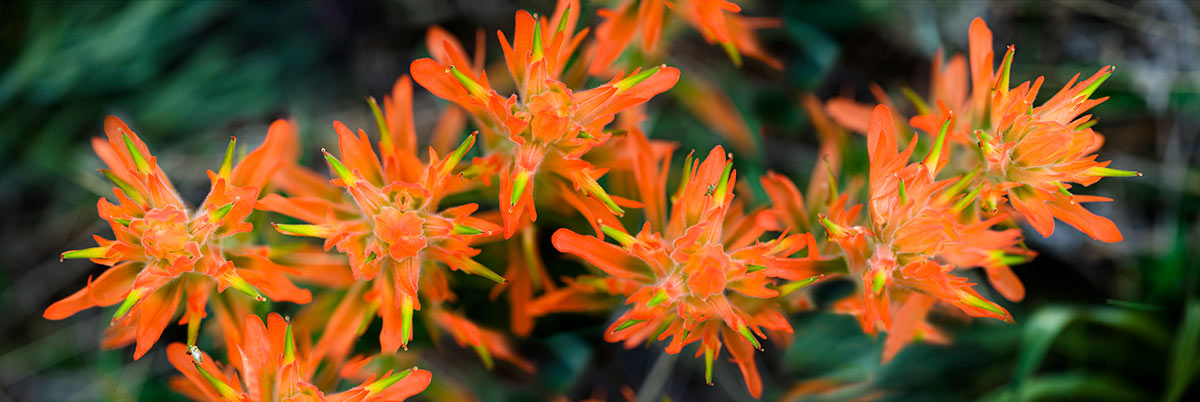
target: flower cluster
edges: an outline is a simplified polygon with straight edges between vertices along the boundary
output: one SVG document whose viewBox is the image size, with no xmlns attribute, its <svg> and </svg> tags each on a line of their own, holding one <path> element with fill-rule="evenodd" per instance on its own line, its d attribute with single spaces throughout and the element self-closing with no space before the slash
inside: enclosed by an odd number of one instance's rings
<svg viewBox="0 0 1200 402">
<path fill-rule="evenodd" d="M 888 361 L 914 340 L 949 342 L 949 338 L 926 319 L 940 305 L 946 313 L 1013 321 L 1013 316 L 967 276 L 979 267 L 995 292 L 1016 303 L 1026 292 L 1012 267 L 1036 256 L 1024 244 L 1022 221 L 1049 237 L 1058 219 L 1105 243 L 1122 240 L 1116 225 L 1080 204 L 1111 199 L 1072 193 L 1105 177 L 1138 175 L 1095 160 L 1103 141 L 1087 111 L 1104 100 L 1090 97 L 1114 70 L 1107 66 L 1086 80 L 1072 79 L 1048 101 L 1034 105 L 1042 79 L 1010 86 L 1013 46 L 995 67 L 991 33 L 980 18 L 971 24 L 969 56 L 935 57 L 929 99 L 905 90 L 916 113 L 907 119 L 881 88 L 874 87 L 879 106 L 805 96 L 801 102 L 822 143 L 805 192 L 779 172 L 739 182 L 732 153 L 717 145 L 703 156 L 687 153 L 673 191 L 667 189 L 676 144 L 646 136 L 647 102 L 670 91 L 737 150 L 755 156 L 755 137 L 717 85 L 668 66 L 664 43 L 680 31 L 665 28 L 673 16 L 722 48 L 737 66 L 744 55 L 775 69 L 782 65 L 758 43 L 754 30 L 778 25 L 776 20 L 743 17 L 738 6 L 726 0 L 624 1 L 602 11 L 593 36 L 577 28 L 581 9 L 578 0 L 563 0 L 549 17 L 517 11 L 514 30 L 497 34 L 509 77 L 488 78 L 481 35 L 473 58 L 449 32 L 435 26 L 426 34 L 430 57 L 416 60 L 381 101 L 368 98 L 375 134 L 334 121 L 337 151 L 320 150 L 329 176 L 302 166 L 296 127 L 286 120 L 272 123 L 261 146 L 237 159 L 236 141 L 230 143 L 203 202 L 190 209 L 137 134 L 114 116 L 104 121 L 105 138 L 92 141 L 114 193 L 97 204 L 99 216 L 110 224 L 113 240 L 96 236 L 96 247 L 62 253 L 110 267 L 80 290 L 44 310 L 46 319 L 63 319 L 89 307 L 118 305 L 103 343 L 110 348 L 136 343 L 135 360 L 146 354 L 181 308 L 188 339 L 165 348 L 170 362 L 182 373 L 170 385 L 193 400 L 396 401 L 421 393 L 441 376 L 412 366 L 422 325 L 436 344 L 442 331 L 490 368 L 499 361 L 531 373 L 536 369 L 512 343 L 513 337 L 529 337 L 537 320 L 553 313 L 614 312 L 602 338 L 631 348 L 662 341 L 665 353 L 703 356 L 705 381 L 712 384 L 714 363 L 727 351 L 753 397 L 764 394 L 755 350 L 786 346 L 798 324 L 792 313 L 818 308 L 809 295 L 814 284 L 840 278 L 856 284 L 855 293 L 833 304 L 832 311 L 853 316 L 867 334 L 887 333 L 881 360 Z M 494 297 L 507 291 L 511 333 L 478 324 L 460 297 L 470 276 L 484 278 Z M 414 82 L 448 103 L 430 136 L 418 136 L 413 109 Z M 201 351 L 200 322 L 210 311 L 218 318 L 217 335 L 229 361 L 223 366 Z M 558 252 L 582 261 L 587 273 L 573 276 L 547 270 L 543 260 L 561 258 L 539 249 L 539 228 Z M 856 151 L 846 129 L 866 134 L 867 176 L 841 172 L 843 157 Z M 562 215 L 552 226 L 537 222 L 538 203 Z M 300 304 L 294 320 L 266 310 L 282 307 L 267 301 Z M 360 342 L 379 316 L 378 348 Z M 339 378 L 362 384 L 334 393 Z M 503 276 L 485 263 L 508 261 Z M 744 196 L 757 185 L 767 200 Z M 463 137 L 468 121 L 477 131 Z"/>
</svg>

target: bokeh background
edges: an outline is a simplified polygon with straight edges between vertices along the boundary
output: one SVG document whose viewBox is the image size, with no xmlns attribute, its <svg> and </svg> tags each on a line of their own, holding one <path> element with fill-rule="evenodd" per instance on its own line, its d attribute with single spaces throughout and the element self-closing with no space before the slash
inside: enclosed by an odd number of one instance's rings
<svg viewBox="0 0 1200 402">
<path fill-rule="evenodd" d="M 1115 166 L 1145 172 L 1144 178 L 1107 179 L 1085 191 L 1117 200 L 1090 208 L 1116 221 L 1126 238 L 1121 244 L 1100 244 L 1065 226 L 1048 239 L 1032 234 L 1027 243 L 1041 255 L 1033 262 L 1014 268 L 1029 290 L 1023 303 L 1006 303 L 1017 322 L 939 320 L 956 341 L 950 346 L 914 345 L 885 367 L 878 364 L 881 340 L 862 335 L 852 318 L 817 312 L 791 316 L 797 337 L 787 349 L 770 344 L 758 360 L 767 386 L 764 400 L 794 398 L 802 389 L 833 389 L 808 400 L 1200 400 L 1200 286 L 1200 24 L 1200 2 L 916 1 L 911 2 L 851 1 L 822 2 L 741 1 L 745 15 L 782 18 L 783 27 L 759 32 L 766 48 L 786 64 L 780 71 L 750 59 L 739 70 L 720 51 L 686 28 L 671 46 L 672 64 L 718 84 L 763 139 L 755 150 L 736 159 L 745 178 L 773 169 L 805 182 L 815 154 L 816 136 L 798 102 L 802 93 L 870 100 L 869 85 L 875 82 L 894 93 L 904 84 L 925 92 L 933 51 L 965 52 L 969 19 L 982 15 L 995 33 L 996 47 L 1016 43 L 1015 80 L 1047 76 L 1046 88 L 1056 89 L 1078 71 L 1087 75 L 1110 63 L 1118 68 L 1097 94 L 1111 99 L 1094 109 L 1107 142 L 1100 156 Z M 88 246 L 92 233 L 109 234 L 95 212 L 96 198 L 109 193 L 87 139 L 101 133 L 104 115 L 121 116 L 146 140 L 185 197 L 202 197 L 208 184 L 203 170 L 216 166 L 230 134 L 257 144 L 271 119 L 294 118 L 301 126 L 308 165 L 319 167 L 317 150 L 333 143 L 331 120 L 369 128 L 363 97 L 383 94 L 424 50 L 424 30 L 433 23 L 448 28 L 473 49 L 475 26 L 485 29 L 489 62 L 500 60 L 494 30 L 510 30 L 515 10 L 550 11 L 551 1 L 386 0 L 346 2 L 0 2 L 0 297 L 0 401 L 183 400 L 164 385 L 174 371 L 161 352 L 167 342 L 184 339 L 183 329 L 172 326 L 148 356 L 134 363 L 129 350 L 100 351 L 97 341 L 112 311 L 92 309 L 62 321 L 45 321 L 40 314 L 48 304 L 84 286 L 101 268 L 86 261 L 59 262 L 60 251 Z M 595 396 L 617 399 L 624 384 L 646 400 L 749 400 L 733 364 L 716 364 L 716 386 L 703 385 L 702 362 L 685 354 L 670 357 L 656 347 L 627 350 L 599 339 L 610 316 L 564 315 L 542 319 L 531 338 L 517 340 L 518 349 L 539 366 L 536 375 L 502 366 L 487 374 L 468 351 L 431 351 L 422 367 L 454 377 L 484 400 L 542 400 L 561 395 L 574 400 Z M 726 143 L 669 94 L 654 102 L 649 136 L 680 141 L 686 151 Z M 468 315 L 503 329 L 506 315 L 479 295 L 466 297 Z M 420 89 L 416 100 L 418 132 L 428 133 L 441 102 Z M 819 303 L 849 290 L 835 285 L 819 289 Z M 584 1 L 587 21 L 606 2 Z"/>
</svg>

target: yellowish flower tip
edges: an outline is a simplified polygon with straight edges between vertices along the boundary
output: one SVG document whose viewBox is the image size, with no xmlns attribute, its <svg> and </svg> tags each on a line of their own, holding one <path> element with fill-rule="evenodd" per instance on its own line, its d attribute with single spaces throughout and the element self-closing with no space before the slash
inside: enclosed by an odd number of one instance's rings
<svg viewBox="0 0 1200 402">
<path fill-rule="evenodd" d="M 122 136 L 126 147 L 133 160 L 138 171 L 143 174 L 148 174 L 151 169 L 146 156 L 141 153 L 128 135 L 122 132 Z"/>
<path fill-rule="evenodd" d="M 187 345 L 195 346 L 198 338 L 198 333 L 201 319 L 200 315 L 189 312 L 188 314 L 187 333 Z"/>
<path fill-rule="evenodd" d="M 98 246 L 89 248 L 77 250 L 73 250 L 64 252 L 60 255 L 60 262 L 66 259 L 97 259 L 106 257 L 111 248 L 107 246 Z"/>
<path fill-rule="evenodd" d="M 705 370 L 705 380 L 707 385 L 713 385 L 712 375 L 713 367 L 713 363 L 715 358 L 713 348 L 707 346 L 704 348 Z"/>
<path fill-rule="evenodd" d="M 942 193 L 943 201 L 946 198 L 952 197 L 963 191 L 971 182 L 981 169 L 981 166 L 977 166 L 970 171 L 949 187 Z"/>
<path fill-rule="evenodd" d="M 455 223 L 454 222 L 451 232 L 452 235 L 476 235 L 484 233 L 479 229 Z"/>
<path fill-rule="evenodd" d="M 614 84 L 617 93 L 621 93 L 633 87 L 657 73 L 665 64 L 644 70 L 636 74 L 623 79 Z"/>
<path fill-rule="evenodd" d="M 929 171 L 931 175 L 935 175 L 935 170 L 938 166 L 939 161 L 946 138 L 946 136 L 953 118 L 953 112 L 951 111 L 949 116 L 944 121 L 935 142 L 933 147 L 923 163 L 927 171 Z"/>
<path fill-rule="evenodd" d="M 884 270 L 876 270 L 872 283 L 872 292 L 876 295 L 881 294 L 886 284 L 887 276 L 887 272 Z"/>
<path fill-rule="evenodd" d="M 231 136 L 231 140 L 227 146 L 221 165 L 217 174 L 218 177 L 229 180 L 233 166 L 234 152 L 236 148 L 236 137 Z"/>
<path fill-rule="evenodd" d="M 119 319 L 129 312 L 146 293 L 146 288 L 134 288 L 129 293 L 113 315 L 112 321 L 115 321 Z"/>
<path fill-rule="evenodd" d="M 616 241 L 624 247 L 629 247 L 639 241 L 633 236 L 619 229 L 600 223 L 601 232 L 603 233 Z"/>
<path fill-rule="evenodd" d="M 324 149 L 321 150 L 325 158 L 337 176 L 342 179 L 343 183 L 348 187 L 353 187 L 357 185 L 358 180 L 351 170 L 347 167 L 335 157 Z"/>
<path fill-rule="evenodd" d="M 725 200 L 728 186 L 729 179 L 732 173 L 733 166 L 732 159 L 732 154 L 729 154 L 726 164 L 714 191 L 714 200 L 716 205 L 722 205 Z"/>
<path fill-rule="evenodd" d="M 977 186 L 969 193 L 959 200 L 952 206 L 952 210 L 956 213 L 961 212 L 971 205 L 979 195 L 983 187 L 982 183 Z"/>
<path fill-rule="evenodd" d="M 1087 99 L 1110 77 L 1115 70 L 1115 67 L 1110 65 L 1103 68 L 1101 71 L 1107 71 L 1103 75 L 1090 84 L 1082 91 L 1077 96 L 1078 99 Z"/>
<path fill-rule="evenodd" d="M 899 178 L 897 173 L 897 178 L 899 179 L 898 190 L 898 194 L 902 205 L 907 204 L 907 199 L 906 186 L 905 182 L 903 178 Z"/>
<path fill-rule="evenodd" d="M 371 384 L 366 387 L 368 394 L 368 396 L 377 394 L 385 390 L 408 376 L 414 371 L 419 368 L 415 367 L 390 375 Z"/>
<path fill-rule="evenodd" d="M 927 103 L 910 87 L 904 84 L 901 88 L 902 93 L 913 105 L 919 115 L 923 115 L 929 113 L 930 109 Z"/>
<path fill-rule="evenodd" d="M 1006 92 L 1009 89 L 1011 65 L 1015 51 L 1015 46 L 1009 45 L 1001 67 L 1001 75 L 998 84 L 999 89 Z"/>
<path fill-rule="evenodd" d="M 647 303 L 647 307 L 654 307 L 668 300 L 669 296 L 664 289 L 659 289 L 654 295 Z"/>
<path fill-rule="evenodd" d="M 745 338 L 752 343 L 756 350 L 762 351 L 763 349 L 760 343 L 749 328 L 745 324 L 739 323 L 737 329 L 740 334 Z"/>
<path fill-rule="evenodd" d="M 572 11 L 569 4 L 568 4 L 565 9 L 561 17 L 558 25 L 556 29 L 556 35 L 565 31 L 567 26 L 567 22 L 569 19 Z"/>
<path fill-rule="evenodd" d="M 325 238 L 333 234 L 332 230 L 319 225 L 309 224 L 288 224 L 272 223 L 275 229 L 281 233 L 289 235 L 312 237 Z"/>
<path fill-rule="evenodd" d="M 475 97 L 481 101 L 485 100 L 487 97 L 487 91 L 479 84 L 453 66 L 446 68 L 446 72 L 452 74 L 455 79 L 459 81 L 471 96 Z"/>
<path fill-rule="evenodd" d="M 145 202 L 144 198 L 136 189 L 133 185 L 122 179 L 117 176 L 109 170 L 105 169 L 98 170 L 115 185 L 123 191 L 131 200 L 141 204 Z"/>
<path fill-rule="evenodd" d="M 289 364 L 295 361 L 296 350 L 294 336 L 293 327 L 289 320 L 286 328 L 284 349 L 283 364 Z"/>
<path fill-rule="evenodd" d="M 1104 177 L 1132 177 L 1136 176 L 1139 177 L 1144 175 L 1141 172 L 1109 168 L 1105 167 L 1093 167 L 1088 169 L 1087 173 L 1093 176 Z"/>
<path fill-rule="evenodd" d="M 736 46 L 730 41 L 728 41 L 721 43 L 722 49 L 723 48 L 735 66 L 740 68 L 742 65 L 742 56 Z"/>
<path fill-rule="evenodd" d="M 480 358 L 484 365 L 487 370 L 491 370 L 494 365 L 494 361 L 493 357 L 487 347 L 481 344 L 477 345 L 472 345 L 472 346 L 476 353 Z"/>
<path fill-rule="evenodd" d="M 465 156 L 468 151 L 473 147 L 477 137 L 478 131 L 475 131 L 470 134 L 454 151 L 449 154 L 444 162 L 444 165 L 441 172 L 438 173 L 442 176 L 445 176 L 449 174 Z"/>
<path fill-rule="evenodd" d="M 544 52 L 540 21 L 536 19 L 533 31 L 532 57 L 532 61 L 536 61 L 541 60 L 544 56 Z"/>
<path fill-rule="evenodd" d="M 380 143 L 382 152 L 390 152 L 393 146 L 393 141 L 391 137 L 390 129 L 384 116 L 382 111 L 374 97 L 368 95 L 367 102 L 371 110 L 380 133 Z"/>
<path fill-rule="evenodd" d="M 810 285 L 821 279 L 824 275 L 818 275 L 812 277 L 788 283 L 780 286 L 778 290 L 781 296 L 785 296 Z"/>
<path fill-rule="evenodd" d="M 234 201 L 215 210 L 210 214 L 210 220 L 213 222 L 217 222 L 222 220 L 229 212 L 232 208 L 241 198 L 236 196 Z"/>
<path fill-rule="evenodd" d="M 256 289 L 241 277 L 232 269 L 221 275 L 220 279 L 228 285 L 238 291 L 258 301 L 266 301 L 267 299 L 259 293 L 257 289 Z"/>
<path fill-rule="evenodd" d="M 825 227 L 829 237 L 834 238 L 840 238 L 850 234 L 849 230 L 831 221 L 823 213 L 818 215 L 821 224 Z"/>
<path fill-rule="evenodd" d="M 766 266 L 762 265 L 754 264 L 746 264 L 746 271 L 747 273 L 751 273 L 759 271 L 766 269 Z"/>
<path fill-rule="evenodd" d="M 221 380 L 217 378 L 204 369 L 197 359 L 197 360 L 193 362 L 194 366 L 210 385 L 212 385 L 223 400 L 232 401 L 236 401 L 241 400 L 239 394 L 230 386 Z"/>
<path fill-rule="evenodd" d="M 515 206 L 523 195 L 531 177 L 532 173 L 526 170 L 522 170 L 517 173 L 511 195 L 510 196 L 510 205 Z"/>
<path fill-rule="evenodd" d="M 989 301 L 982 299 L 967 292 L 959 290 L 958 293 L 961 301 L 970 306 L 978 308 L 997 314 L 1005 316 L 1007 315 L 1005 311 L 997 305 Z"/>
<path fill-rule="evenodd" d="M 580 131 L 577 135 L 578 138 L 581 138 L 591 140 L 597 140 L 595 139 L 597 138 L 590 134 L 585 131 Z"/>
<path fill-rule="evenodd" d="M 481 276 L 498 283 L 503 284 L 509 282 L 505 278 L 483 265 L 472 259 L 466 258 L 463 263 L 459 268 L 470 274 Z"/>
<path fill-rule="evenodd" d="M 990 259 L 1004 266 L 1010 266 L 1024 263 L 1028 261 L 1027 257 L 1023 255 L 1018 255 L 1008 254 L 1001 250 L 992 250 L 988 252 Z"/>
<path fill-rule="evenodd" d="M 672 203 L 677 202 L 690 181 L 691 176 L 696 164 L 699 161 L 693 159 L 694 150 L 685 157 L 684 169 L 681 176 L 680 182 L 675 193 L 671 198 Z"/>
<path fill-rule="evenodd" d="M 592 178 L 586 174 L 581 173 L 576 176 L 583 180 L 583 189 L 585 193 L 594 197 L 601 201 L 607 208 L 611 212 L 618 216 L 623 216 L 624 212 L 615 202 L 607 193 L 602 186 Z"/>
<path fill-rule="evenodd" d="M 612 331 L 612 333 L 616 333 L 645 321 L 647 321 L 643 319 L 629 319 L 625 321 Z"/>
<path fill-rule="evenodd" d="M 407 343 L 411 340 L 413 333 L 413 325 L 414 303 L 412 296 L 405 294 L 401 295 L 401 342 L 403 347 L 407 352 Z"/>
</svg>

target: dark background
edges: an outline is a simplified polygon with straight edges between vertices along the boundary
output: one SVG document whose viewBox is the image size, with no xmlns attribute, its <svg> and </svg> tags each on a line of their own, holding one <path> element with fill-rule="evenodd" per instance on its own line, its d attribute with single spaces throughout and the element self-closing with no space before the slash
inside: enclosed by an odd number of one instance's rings
<svg viewBox="0 0 1200 402">
<path fill-rule="evenodd" d="M 956 339 L 952 346 L 914 345 L 884 367 L 878 363 L 881 341 L 863 335 L 851 318 L 824 313 L 795 314 L 796 339 L 787 349 L 770 344 L 758 360 L 767 385 L 764 400 L 780 399 L 798 384 L 838 388 L 813 400 L 880 398 L 895 400 L 1032 399 L 1183 400 L 1200 398 L 1195 382 L 1200 356 L 1200 258 L 1200 134 L 1199 4 L 1179 1 L 1105 2 L 992 1 L 988 2 L 787 2 L 747 1 L 742 14 L 783 18 L 784 28 L 760 31 L 765 47 L 787 65 L 781 72 L 750 59 L 739 69 L 687 27 L 670 46 L 671 64 L 719 83 L 763 139 L 762 153 L 737 159 L 744 178 L 774 168 L 803 183 L 812 164 L 817 139 L 797 101 L 800 94 L 849 95 L 868 102 L 873 81 L 896 95 L 904 83 L 925 94 L 932 54 L 940 45 L 950 52 L 966 52 L 967 26 L 975 15 L 986 18 L 998 48 L 1015 43 L 1014 82 L 1046 75 L 1042 101 L 1077 72 L 1089 75 L 1107 63 L 1118 68 L 1096 95 L 1111 98 L 1093 110 L 1107 141 L 1099 159 L 1146 174 L 1141 178 L 1105 180 L 1083 192 L 1117 200 L 1089 207 L 1119 224 L 1125 242 L 1101 244 L 1064 225 L 1045 240 L 1030 230 L 1028 242 L 1041 256 L 1015 270 L 1029 288 L 1026 301 L 1006 304 L 1018 322 L 937 320 Z M 95 200 L 109 192 L 87 138 L 101 135 L 103 116 L 115 113 L 143 137 L 185 197 L 196 203 L 209 185 L 203 170 L 216 167 L 230 134 L 256 145 L 273 118 L 295 118 L 301 126 L 308 165 L 320 167 L 316 150 L 333 143 L 329 124 L 334 119 L 369 128 L 363 96 L 384 94 L 415 58 L 424 57 L 424 31 L 431 23 L 447 27 L 473 49 L 475 26 L 485 29 L 490 63 L 501 60 L 494 30 L 510 31 L 515 10 L 551 11 L 549 1 L 396 0 L 353 2 L 2 2 L 0 11 L 0 259 L 0 400 L 179 400 L 164 385 L 174 371 L 160 351 L 167 342 L 183 340 L 183 329 L 172 326 L 148 357 L 133 363 L 130 350 L 102 351 L 96 346 L 110 311 L 94 308 L 62 321 L 43 320 L 42 309 L 83 286 L 102 269 L 86 261 L 58 262 L 60 251 L 90 246 L 92 234 L 110 235 L 95 211 Z M 502 364 L 490 375 L 464 350 L 427 352 L 436 385 L 442 375 L 474 390 L 484 400 L 538 400 L 562 394 L 573 400 L 595 395 L 619 399 L 619 387 L 626 384 L 649 401 L 662 394 L 679 401 L 749 399 L 734 365 L 718 362 L 715 387 L 703 386 L 702 362 L 685 353 L 667 357 L 658 346 L 628 350 L 599 340 L 608 316 L 564 315 L 541 319 L 533 336 L 516 344 L 540 369 L 530 376 Z M 655 101 L 650 137 L 680 140 L 683 149 L 704 149 L 723 142 L 668 94 Z M 416 103 L 419 133 L 428 133 L 441 103 L 419 88 Z M 818 289 L 818 300 L 828 300 L 847 289 L 836 284 Z M 585 16 L 591 23 L 601 2 L 585 2 Z M 362 342 L 371 343 L 378 329 L 369 329 Z M 502 313 L 491 325 L 506 328 Z"/>
</svg>

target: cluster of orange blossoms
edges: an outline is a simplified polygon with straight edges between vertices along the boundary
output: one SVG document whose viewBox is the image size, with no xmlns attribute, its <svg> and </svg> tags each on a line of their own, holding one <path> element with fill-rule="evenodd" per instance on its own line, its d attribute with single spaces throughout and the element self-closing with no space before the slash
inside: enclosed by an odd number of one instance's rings
<svg viewBox="0 0 1200 402">
<path fill-rule="evenodd" d="M 906 122 L 881 88 L 875 108 L 846 99 L 802 102 L 822 138 L 821 155 L 804 196 L 791 179 L 773 172 L 758 179 L 770 202 L 734 198 L 734 188 L 753 184 L 738 181 L 733 159 L 720 145 L 701 157 L 688 153 L 675 191 L 666 188 L 675 144 L 650 139 L 642 132 L 643 104 L 682 82 L 678 68 L 631 65 L 629 60 L 661 59 L 668 10 L 740 64 L 744 54 L 777 69 L 781 62 L 763 52 L 753 31 L 779 21 L 742 17 L 738 6 L 725 0 L 630 1 L 604 11 L 590 43 L 587 28 L 577 31 L 579 1 L 561 1 L 550 17 L 519 11 L 512 33 L 497 32 L 510 78 L 492 83 L 484 69 L 482 35 L 473 59 L 455 37 L 435 26 L 426 37 L 431 58 L 416 60 L 381 103 L 369 98 L 379 140 L 334 121 L 338 150 L 322 152 L 333 179 L 299 165 L 300 145 L 292 122 L 275 121 L 261 146 L 239 158 L 232 141 L 200 207 L 189 209 L 140 138 L 116 117 L 105 120 L 106 138 L 92 141 L 118 203 L 101 198 L 97 211 L 110 224 L 115 239 L 96 237 L 97 247 L 63 253 L 111 267 L 79 291 L 45 309 L 46 319 L 63 319 L 89 307 L 119 305 L 103 343 L 110 348 L 136 343 L 135 360 L 148 352 L 184 303 L 179 324 L 187 324 L 187 341 L 167 347 L 169 361 L 183 374 L 171 386 L 194 400 L 293 400 L 398 401 L 423 391 L 436 376 L 415 367 L 402 369 L 394 358 L 413 341 L 416 316 L 435 340 L 444 329 L 461 347 L 471 347 L 489 369 L 497 359 L 533 372 L 501 330 L 480 327 L 454 306 L 457 271 L 497 282 L 492 297 L 507 291 L 512 335 L 528 336 L 536 319 L 551 313 L 621 310 L 604 332 L 604 339 L 631 347 L 669 339 L 664 351 L 674 354 L 695 343 L 695 357 L 703 356 L 707 383 L 724 349 L 738 366 L 751 396 L 764 392 L 754 355 L 766 338 L 785 346 L 794 330 L 788 314 L 814 307 L 806 288 L 819 281 L 846 278 L 858 284 L 856 293 L 834 304 L 833 311 L 854 316 L 867 333 L 887 332 L 882 355 L 885 362 L 914 340 L 949 341 L 925 319 L 938 304 L 971 316 L 1013 320 L 1005 308 L 983 296 L 961 271 L 981 267 L 993 288 L 1006 299 L 1019 302 L 1026 292 L 1011 267 L 1035 256 L 1026 248 L 1017 222 L 1026 222 L 1044 237 L 1052 234 L 1056 218 L 1103 242 L 1122 240 L 1113 222 L 1083 209 L 1082 203 L 1110 199 L 1071 193 L 1074 184 L 1088 186 L 1103 177 L 1137 175 L 1095 160 L 1102 141 L 1087 110 L 1104 100 L 1089 98 L 1114 69 L 1106 67 L 1082 82 L 1075 77 L 1047 102 L 1033 104 L 1043 79 L 1010 87 L 1013 46 L 995 68 L 991 33 L 980 18 L 971 24 L 969 57 L 934 58 L 930 99 L 905 91 L 917 113 Z M 554 227 L 550 240 L 556 250 L 586 262 L 591 273 L 555 280 L 546 269 L 537 240 L 537 203 L 585 217 L 592 234 Z M 742 150 L 753 145 L 744 122 L 712 84 L 689 80 L 685 103 Z M 419 149 L 412 109 L 413 81 L 449 103 L 424 153 Z M 865 179 L 841 174 L 840 163 L 850 143 L 841 127 L 865 133 L 870 172 Z M 201 319 L 214 312 L 229 362 L 224 368 L 197 347 Z M 484 242 L 505 242 L 508 265 L 503 276 L 476 260 Z M 355 344 L 378 315 L 382 322 L 377 353 L 354 357 Z M 265 301 L 305 304 L 293 321 L 271 312 L 264 323 L 254 304 Z M 340 377 L 363 381 L 361 386 L 326 396 Z M 468 120 L 478 129 L 454 148 Z M 321 239 L 322 246 L 279 234 Z M 591 77 L 602 84 L 579 90 Z M 446 203 L 474 196 L 478 203 Z M 628 49 L 640 32 L 640 49 Z"/>
</svg>

